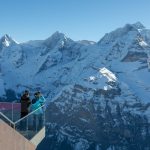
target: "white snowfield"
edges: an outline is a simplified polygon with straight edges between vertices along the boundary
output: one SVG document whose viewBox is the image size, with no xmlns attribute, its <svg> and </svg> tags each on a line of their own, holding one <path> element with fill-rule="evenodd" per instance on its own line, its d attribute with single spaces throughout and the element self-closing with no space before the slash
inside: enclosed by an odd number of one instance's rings
<svg viewBox="0 0 150 150">
<path fill-rule="evenodd" d="M 143 40 L 139 42 L 140 45 L 144 47 L 148 46 L 148 44 L 144 41 Z"/>
<path fill-rule="evenodd" d="M 100 73 L 104 76 L 107 77 L 107 78 L 109 82 L 116 82 L 117 81 L 117 77 L 114 75 L 116 74 L 114 74 L 106 68 L 105 67 L 100 69 Z"/>
</svg>

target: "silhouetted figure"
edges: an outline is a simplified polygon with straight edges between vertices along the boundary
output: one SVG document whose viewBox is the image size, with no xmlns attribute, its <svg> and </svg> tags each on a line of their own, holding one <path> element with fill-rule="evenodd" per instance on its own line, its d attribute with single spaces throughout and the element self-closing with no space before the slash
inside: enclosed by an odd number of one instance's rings
<svg viewBox="0 0 150 150">
<path fill-rule="evenodd" d="M 21 96 L 21 118 L 26 117 L 24 116 L 28 115 L 29 111 L 29 107 L 31 103 L 31 101 L 29 95 L 29 91 L 25 90 L 24 94 Z"/>
</svg>

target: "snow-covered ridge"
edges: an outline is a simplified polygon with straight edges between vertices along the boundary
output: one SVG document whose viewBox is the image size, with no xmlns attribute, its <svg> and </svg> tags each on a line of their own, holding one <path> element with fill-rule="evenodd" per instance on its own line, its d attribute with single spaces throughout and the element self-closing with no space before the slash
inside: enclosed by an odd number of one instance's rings
<svg viewBox="0 0 150 150">
<path fill-rule="evenodd" d="M 66 44 L 64 43 L 71 42 L 73 41 L 69 38 L 66 38 L 68 37 L 64 34 L 58 31 L 57 31 L 53 34 L 51 35 L 53 36 L 51 36 L 44 41 L 43 43 L 48 46 L 48 47 L 53 48 L 56 46 L 60 47 L 60 48 L 64 46 Z"/>
</svg>

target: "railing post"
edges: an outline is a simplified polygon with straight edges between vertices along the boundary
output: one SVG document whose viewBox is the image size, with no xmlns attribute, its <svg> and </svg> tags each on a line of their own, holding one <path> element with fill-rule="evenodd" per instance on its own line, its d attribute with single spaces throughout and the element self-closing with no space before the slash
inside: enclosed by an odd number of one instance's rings
<svg viewBox="0 0 150 150">
<path fill-rule="evenodd" d="M 26 126 L 27 134 L 27 138 L 29 138 L 28 135 L 29 137 L 28 130 L 28 117 L 26 118 L 27 120 Z"/>
<path fill-rule="evenodd" d="M 14 131 L 16 129 L 15 126 L 15 122 L 13 125 Z"/>
<path fill-rule="evenodd" d="M 46 121 L 45 116 L 46 118 L 45 114 L 46 115 L 45 111 L 46 112 L 44 108 L 44 120 L 43 122 L 45 127 Z"/>
<path fill-rule="evenodd" d="M 13 120 L 13 102 L 12 104 L 12 122 Z"/>
<path fill-rule="evenodd" d="M 37 120 L 38 118 L 37 117 L 39 116 L 35 115 L 35 119 L 36 129 L 36 134 L 37 132 Z"/>
</svg>

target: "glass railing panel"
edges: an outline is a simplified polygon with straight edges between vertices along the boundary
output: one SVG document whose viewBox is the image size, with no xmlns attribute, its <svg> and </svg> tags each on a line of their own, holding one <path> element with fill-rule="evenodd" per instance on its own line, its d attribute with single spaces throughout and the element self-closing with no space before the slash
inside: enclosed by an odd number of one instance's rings
<svg viewBox="0 0 150 150">
<path fill-rule="evenodd" d="M 13 110 L 12 112 L 13 108 L 13 103 L 1 102 L 0 105 L 0 112 L 1 112 L 11 120 L 12 120 L 13 116 L 12 117 L 13 113 Z"/>
<path fill-rule="evenodd" d="M 4 102 L 0 102 L 0 112 L 1 112 L 12 121 L 16 121 L 20 118 L 21 104 L 19 103 L 14 103 Z"/>
<path fill-rule="evenodd" d="M 15 124 L 15 130 L 16 130 L 25 137 L 28 138 L 28 117 L 25 118 L 16 123 Z"/>
<path fill-rule="evenodd" d="M 45 113 L 43 108 L 45 107 L 43 106 L 34 111 L 29 114 L 23 118 L 22 118 L 19 120 L 15 122 L 15 129 L 28 139 L 30 140 L 31 139 L 44 127 L 45 123 Z"/>
<path fill-rule="evenodd" d="M 11 116 L 13 117 L 12 120 L 13 121 L 15 122 L 16 121 L 20 119 L 21 111 L 21 103 L 13 103 L 12 110 L 13 115 Z"/>
</svg>

